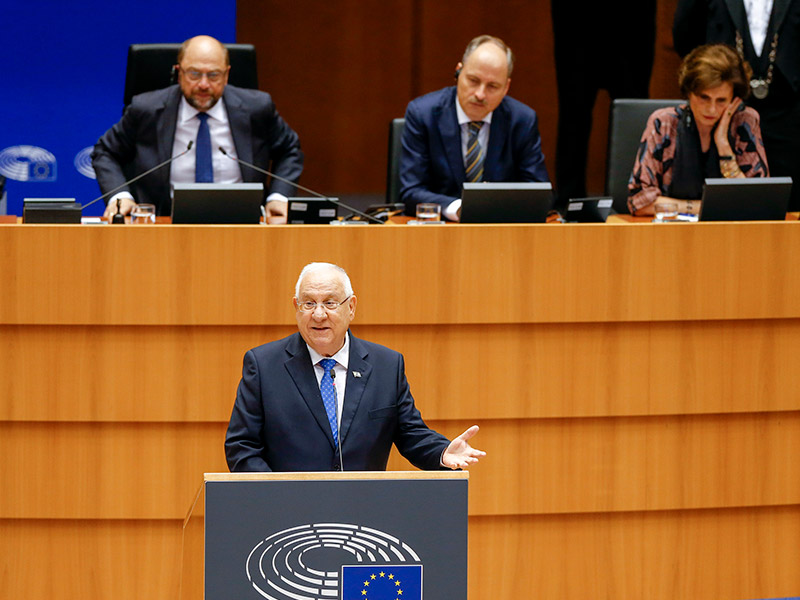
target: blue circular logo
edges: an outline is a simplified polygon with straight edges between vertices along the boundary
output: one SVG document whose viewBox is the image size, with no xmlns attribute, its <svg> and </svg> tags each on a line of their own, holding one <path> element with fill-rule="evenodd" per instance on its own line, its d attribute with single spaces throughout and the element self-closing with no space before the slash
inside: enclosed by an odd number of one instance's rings
<svg viewBox="0 0 800 600">
<path fill-rule="evenodd" d="M 56 181 L 56 158 L 52 153 L 43 148 L 26 145 L 19 145 L 6 148 L 0 151 L 0 173 L 9 179 L 20 181 Z"/>
<path fill-rule="evenodd" d="M 74 164 L 78 172 L 88 178 L 93 179 L 97 179 L 92 165 L 91 154 L 93 150 L 93 146 L 88 146 L 77 153 L 74 160 Z"/>
</svg>

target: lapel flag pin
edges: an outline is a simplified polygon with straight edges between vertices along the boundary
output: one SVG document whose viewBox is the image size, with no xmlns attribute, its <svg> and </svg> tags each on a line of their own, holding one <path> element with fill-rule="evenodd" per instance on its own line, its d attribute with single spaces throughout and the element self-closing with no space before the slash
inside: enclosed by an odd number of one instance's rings
<svg viewBox="0 0 800 600">
<path fill-rule="evenodd" d="M 355 378 L 359 378 L 361 377 L 361 373 L 357 371 L 353 371 L 353 375 Z"/>
</svg>

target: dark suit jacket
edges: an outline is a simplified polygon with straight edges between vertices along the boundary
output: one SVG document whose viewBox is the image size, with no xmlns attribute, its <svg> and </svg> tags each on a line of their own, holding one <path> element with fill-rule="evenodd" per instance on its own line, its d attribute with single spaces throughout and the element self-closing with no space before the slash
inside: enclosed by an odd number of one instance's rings
<svg viewBox="0 0 800 600">
<path fill-rule="evenodd" d="M 225 447 L 228 466 L 232 472 L 255 471 L 327 471 L 339 469 L 339 459 L 307 347 L 299 332 L 289 337 L 251 349 L 245 355 L 242 375 L 226 437 Z M 396 445 L 401 454 L 420 469 L 439 470 L 441 455 L 449 443 L 445 437 L 429 429 L 414 404 L 405 375 L 402 355 L 385 347 L 350 336 L 350 352 L 344 403 L 340 427 L 342 462 L 345 470 L 374 471 L 385 470 L 392 444 Z"/>
<path fill-rule="evenodd" d="M 452 86 L 415 99 L 407 107 L 402 142 L 402 155 L 400 167 L 400 196 L 409 214 L 414 214 L 416 203 L 433 202 L 445 207 L 461 196 L 465 173 L 461 144 L 461 130 L 458 124 L 456 110 L 456 87 Z M 493 113 L 484 167 L 484 182 L 516 182 L 549 181 L 541 146 L 536 114 L 532 109 L 507 95 Z"/>
<path fill-rule="evenodd" d="M 182 96 L 179 86 L 173 86 L 135 96 L 120 120 L 99 139 L 92 155 L 93 165 L 101 191 L 105 193 L 124 183 L 127 179 L 169 159 L 172 153 L 179 103 Z M 299 180 L 303 165 L 303 156 L 297 135 L 279 115 L 268 93 L 226 85 L 223 96 L 237 156 L 292 181 Z M 148 175 L 127 188 L 138 202 L 155 204 L 159 215 L 171 213 L 170 190 L 170 165 Z M 243 180 L 247 182 L 265 182 L 266 176 L 246 167 L 241 167 Z M 293 196 L 294 186 L 275 180 L 268 191 Z"/>
<path fill-rule="evenodd" d="M 675 49 L 683 57 L 697 46 L 713 43 L 724 43 L 735 47 L 735 34 L 737 30 L 742 33 L 745 57 L 751 64 L 757 77 L 765 73 L 758 67 L 766 65 L 773 34 L 777 31 L 779 38 L 776 65 L 795 93 L 800 92 L 800 0 L 774 0 L 771 20 L 761 60 L 756 59 L 748 32 L 747 19 L 742 0 L 679 0 L 673 23 L 673 37 Z"/>
</svg>

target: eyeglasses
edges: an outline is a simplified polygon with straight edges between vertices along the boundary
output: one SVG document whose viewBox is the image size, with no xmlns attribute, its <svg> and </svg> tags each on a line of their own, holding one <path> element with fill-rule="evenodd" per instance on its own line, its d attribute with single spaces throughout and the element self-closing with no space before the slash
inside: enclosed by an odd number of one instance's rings
<svg viewBox="0 0 800 600">
<path fill-rule="evenodd" d="M 319 305 L 328 312 L 333 312 L 350 299 L 353 295 L 350 295 L 340 302 L 333 300 L 329 300 L 319 303 L 310 300 L 302 302 L 298 302 L 298 309 L 302 312 L 314 312 Z"/>
<path fill-rule="evenodd" d="M 203 72 L 192 69 L 186 69 L 180 68 L 190 82 L 200 82 L 204 75 L 210 83 L 216 83 L 220 81 L 224 75 L 224 71 L 217 71 Z"/>
</svg>

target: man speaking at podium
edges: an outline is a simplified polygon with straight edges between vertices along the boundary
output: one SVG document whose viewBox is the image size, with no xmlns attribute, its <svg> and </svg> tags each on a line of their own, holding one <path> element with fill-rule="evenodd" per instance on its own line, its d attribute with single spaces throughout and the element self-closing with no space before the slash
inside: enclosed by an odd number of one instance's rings
<svg viewBox="0 0 800 600">
<path fill-rule="evenodd" d="M 232 472 L 297 471 L 384 471 L 393 444 L 416 467 L 427 470 L 466 468 L 486 454 L 470 446 L 468 440 L 479 431 L 474 425 L 452 441 L 428 428 L 414 404 L 405 375 L 402 355 L 383 346 L 358 339 L 349 332 L 349 326 L 355 315 L 357 300 L 346 272 L 338 266 L 327 263 L 311 263 L 303 269 L 297 282 L 293 301 L 299 332 L 286 338 L 251 349 L 245 354 L 242 374 L 225 441 L 227 463 Z"/>
<path fill-rule="evenodd" d="M 110 197 L 104 217 L 108 217 L 119 211 L 129 215 L 137 201 L 155 204 L 159 215 L 171 213 L 170 183 L 212 183 L 265 182 L 265 176 L 250 169 L 242 169 L 232 157 L 239 157 L 296 183 L 304 165 L 298 136 L 279 115 L 268 93 L 227 85 L 230 66 L 227 48 L 210 36 L 197 36 L 184 42 L 178 54 L 178 84 L 134 97 L 120 121 L 105 133 L 96 144 L 92 155 L 93 165 L 101 191 L 105 194 L 126 182 L 123 167 L 130 165 L 134 171 L 129 177 L 140 174 L 171 157 L 175 160 L 143 178 L 132 187 Z M 286 217 L 286 198 L 294 194 L 294 186 L 275 180 L 270 187 L 267 208 L 274 223 Z M 223 147 L 229 156 L 221 154 L 218 147 Z"/>
</svg>

